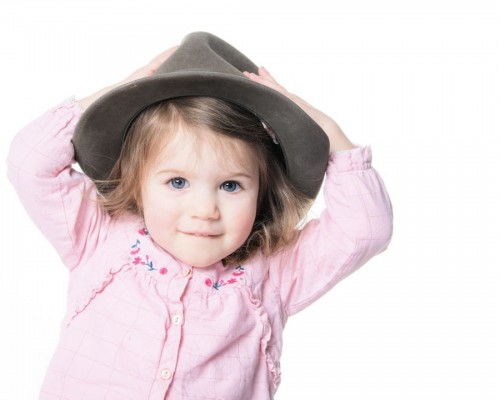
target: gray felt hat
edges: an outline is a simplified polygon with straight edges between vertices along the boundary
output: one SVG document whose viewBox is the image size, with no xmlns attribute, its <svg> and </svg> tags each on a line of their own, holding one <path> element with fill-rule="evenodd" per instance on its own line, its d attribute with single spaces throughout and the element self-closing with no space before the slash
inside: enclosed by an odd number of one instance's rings
<svg viewBox="0 0 500 400">
<path fill-rule="evenodd" d="M 154 75 L 125 84 L 107 93 L 94 102 L 83 114 L 77 125 L 73 139 L 76 158 L 84 173 L 94 180 L 107 179 L 120 153 L 129 125 L 141 111 L 155 103 L 177 97 L 194 96 L 208 96 L 228 101 L 239 105 L 253 113 L 275 133 L 285 159 L 286 174 L 297 188 L 310 197 L 316 197 L 322 183 L 329 155 L 329 140 L 323 130 L 299 106 L 282 94 L 261 84 L 252 81 L 243 75 L 243 71 L 257 73 L 257 66 L 238 50 L 214 35 L 203 32 L 195 32 L 186 36 L 179 47 L 158 69 Z"/>
</svg>

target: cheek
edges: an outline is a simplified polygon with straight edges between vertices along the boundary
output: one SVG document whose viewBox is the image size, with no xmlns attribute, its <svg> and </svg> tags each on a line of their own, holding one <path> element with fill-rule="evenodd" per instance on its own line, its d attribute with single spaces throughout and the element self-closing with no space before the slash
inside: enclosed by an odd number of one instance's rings
<svg viewBox="0 0 500 400">
<path fill-rule="evenodd" d="M 239 209 L 234 209 L 230 218 L 233 228 L 238 232 L 238 236 L 245 240 L 250 235 L 256 216 L 256 202 L 250 202 L 241 207 L 237 208 Z"/>
<path fill-rule="evenodd" d="M 155 187 L 149 187 L 141 191 L 141 196 L 142 212 L 146 223 L 153 224 L 156 222 L 159 222 L 158 219 L 164 219 L 168 214 L 165 213 L 165 203 L 162 199 L 161 195 Z"/>
<path fill-rule="evenodd" d="M 169 201 L 165 198 L 161 196 L 161 194 L 155 197 L 151 192 L 149 197 L 144 197 L 143 206 L 143 214 L 151 219 L 161 220 L 164 221 L 173 218 L 177 214 L 177 210 L 176 203 Z"/>
<path fill-rule="evenodd" d="M 255 216 L 252 218 L 242 218 L 241 223 L 241 237 L 243 242 L 247 240 L 247 239 L 250 235 L 255 221 Z"/>
</svg>

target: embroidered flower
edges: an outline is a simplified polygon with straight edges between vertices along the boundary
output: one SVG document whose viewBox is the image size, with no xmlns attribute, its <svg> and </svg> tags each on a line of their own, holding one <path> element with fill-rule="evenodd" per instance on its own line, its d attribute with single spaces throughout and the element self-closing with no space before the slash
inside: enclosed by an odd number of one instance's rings
<svg viewBox="0 0 500 400">
<path fill-rule="evenodd" d="M 141 257 L 136 257 L 133 262 L 134 266 L 135 265 L 141 264 L 142 260 Z"/>
<path fill-rule="evenodd" d="M 149 270 L 149 271 L 153 271 L 155 268 L 154 269 L 154 264 L 152 260 L 149 260 L 149 256 L 147 254 L 146 256 L 146 260 L 145 262 L 141 262 L 142 265 L 144 265 L 148 266 Z"/>
<path fill-rule="evenodd" d="M 244 269 L 241 265 L 237 265 L 239 266 L 235 267 L 235 271 L 231 274 L 234 276 L 240 276 L 244 274 Z"/>
<path fill-rule="evenodd" d="M 131 255 L 135 255 L 139 253 L 141 249 L 140 248 L 140 241 L 138 240 L 135 241 L 137 242 L 133 245 L 131 247 L 132 250 L 130 252 Z"/>
<path fill-rule="evenodd" d="M 233 271 L 232 274 L 234 276 L 227 280 L 223 279 L 221 279 L 218 281 L 214 282 L 209 278 L 208 277 L 205 281 L 206 286 L 214 288 L 215 290 L 219 290 L 221 287 L 234 284 L 238 282 L 238 279 L 243 279 L 241 278 L 237 278 L 244 274 L 244 268 L 240 265 L 236 266 Z"/>
<path fill-rule="evenodd" d="M 205 284 L 206 286 L 214 288 L 216 290 L 218 290 L 224 286 L 231 285 L 233 285 L 243 278 L 237 278 L 240 276 L 244 274 L 245 272 L 245 268 L 244 268 L 240 265 L 238 265 L 231 274 L 234 275 L 227 280 L 223 279 L 214 282 L 213 280 L 209 278 L 205 279 Z"/>
<path fill-rule="evenodd" d="M 232 278 L 226 281 L 223 279 L 222 279 L 218 282 L 215 283 L 211 286 L 215 289 L 218 290 L 223 286 L 230 285 L 235 283 L 238 281 L 234 278 Z M 208 278 L 205 282 L 207 285 L 208 287 L 208 281 L 213 282 L 209 279 Z"/>
<path fill-rule="evenodd" d="M 163 267 L 159 269 L 155 268 L 153 260 L 150 259 L 148 255 L 141 254 L 141 241 L 137 238 L 135 242 L 130 248 L 130 254 L 135 257 L 133 258 L 132 263 L 137 266 L 142 265 L 147 266 L 149 271 L 158 270 L 160 274 L 165 275 L 168 271 L 166 267 Z M 148 235 L 149 233 L 145 227 L 137 231 L 142 235 Z"/>
</svg>

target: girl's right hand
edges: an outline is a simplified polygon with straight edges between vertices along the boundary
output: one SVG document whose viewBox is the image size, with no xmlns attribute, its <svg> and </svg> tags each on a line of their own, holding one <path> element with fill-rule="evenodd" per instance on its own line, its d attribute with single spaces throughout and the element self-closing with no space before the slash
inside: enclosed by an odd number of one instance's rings
<svg viewBox="0 0 500 400">
<path fill-rule="evenodd" d="M 148 63 L 135 71 L 123 80 L 113 85 L 107 87 L 89 96 L 82 99 L 77 100 L 83 111 L 90 106 L 93 102 L 106 93 L 115 88 L 122 85 L 135 80 L 153 75 L 161 64 L 167 60 L 175 51 L 179 46 L 174 46 L 163 52 L 155 57 Z"/>
</svg>

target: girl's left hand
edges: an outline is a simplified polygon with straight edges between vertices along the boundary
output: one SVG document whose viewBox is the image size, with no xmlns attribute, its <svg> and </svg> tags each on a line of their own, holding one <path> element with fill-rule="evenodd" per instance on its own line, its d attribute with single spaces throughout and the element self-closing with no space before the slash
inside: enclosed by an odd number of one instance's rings
<svg viewBox="0 0 500 400">
<path fill-rule="evenodd" d="M 258 71 L 258 75 L 250 72 L 243 72 L 245 76 L 254 81 L 276 90 L 290 99 L 300 107 L 323 129 L 329 138 L 330 142 L 330 153 L 335 151 L 353 149 L 355 147 L 346 136 L 336 122 L 330 117 L 314 107 L 298 96 L 289 92 L 273 78 L 269 72 L 263 67 L 259 67 Z"/>
</svg>

